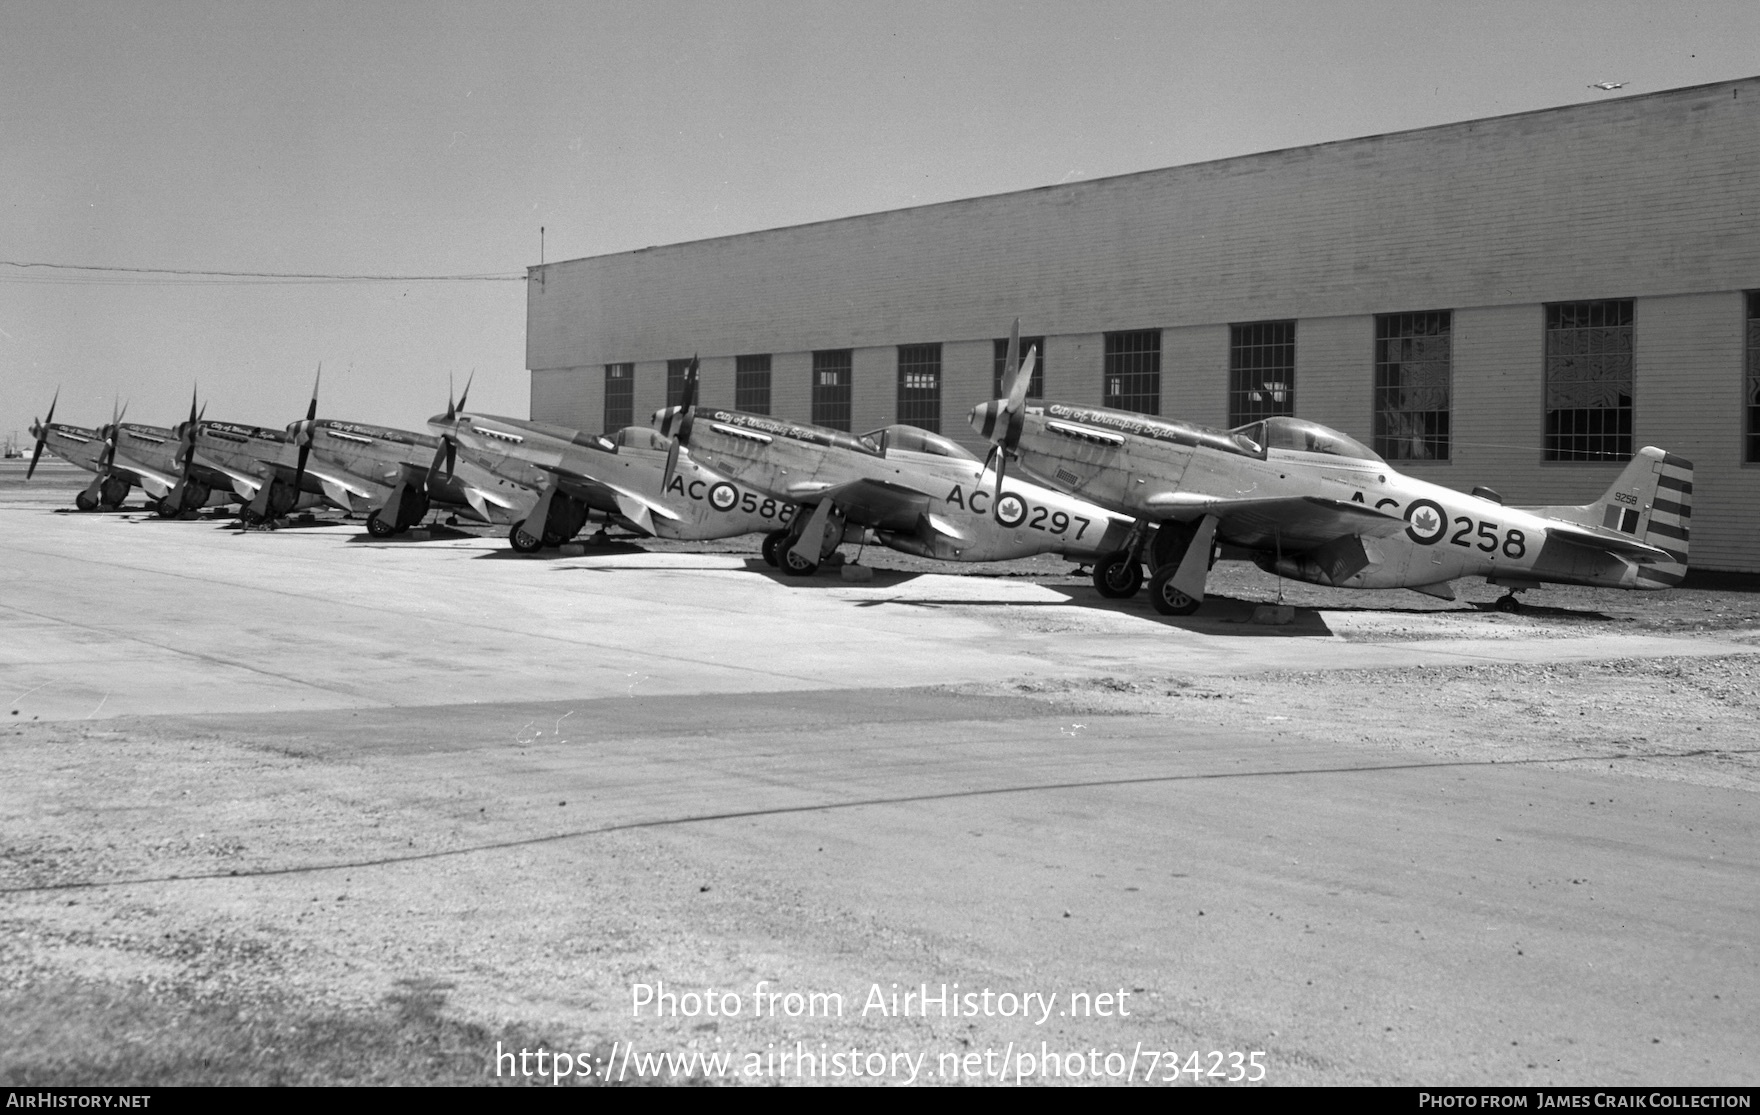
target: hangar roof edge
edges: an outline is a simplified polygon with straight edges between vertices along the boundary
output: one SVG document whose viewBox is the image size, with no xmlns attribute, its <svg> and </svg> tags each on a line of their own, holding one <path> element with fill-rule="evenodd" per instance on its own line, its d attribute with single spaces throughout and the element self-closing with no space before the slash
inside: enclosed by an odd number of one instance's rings
<svg viewBox="0 0 1760 1115">
<path fill-rule="evenodd" d="M 660 250 L 691 247 L 762 236 L 775 233 L 870 220 L 878 217 L 980 203 L 1000 198 L 1055 191 L 1071 191 L 1102 184 L 1187 170 L 1287 156 L 1292 154 L 1408 136 L 1470 128 L 1477 125 L 1555 114 L 1564 114 L 1649 99 L 1686 98 L 1715 89 L 1760 85 L 1760 74 L 1686 86 L 1500 114 L 1414 128 L 1342 138 L 1104 176 L 901 207 L 752 230 L 551 262 L 527 266 L 528 281 L 548 269 L 601 260 L 634 257 Z"/>
</svg>

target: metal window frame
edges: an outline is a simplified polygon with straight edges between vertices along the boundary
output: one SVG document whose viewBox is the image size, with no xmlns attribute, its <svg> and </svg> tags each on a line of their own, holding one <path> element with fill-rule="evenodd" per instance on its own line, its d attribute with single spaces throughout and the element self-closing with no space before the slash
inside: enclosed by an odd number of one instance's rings
<svg viewBox="0 0 1760 1115">
<path fill-rule="evenodd" d="M 1230 324 L 1230 344 L 1228 398 L 1228 427 L 1233 428 L 1274 416 L 1294 416 L 1296 406 L 1296 364 L 1297 320 L 1292 318 Z M 1281 374 L 1281 380 L 1267 380 L 1266 373 Z"/>
<path fill-rule="evenodd" d="M 605 384 L 602 414 L 604 432 L 608 434 L 634 424 L 634 364 L 629 362 L 605 364 Z"/>
<path fill-rule="evenodd" d="M 1037 356 L 1027 393 L 1027 398 L 1044 399 L 1044 376 L 1046 364 L 1045 336 L 1019 338 L 1019 358 L 1024 361 L 1028 352 L 1036 347 Z M 993 398 L 1001 398 L 1003 393 L 1002 379 L 1007 363 L 1008 338 L 998 338 L 994 340 L 993 375 Z"/>
<path fill-rule="evenodd" d="M 1636 366 L 1635 355 L 1635 299 L 1628 298 L 1544 303 L 1542 386 L 1542 463 L 1617 463 L 1631 460 L 1634 444 Z M 1623 355 L 1626 364 L 1624 402 L 1616 406 L 1551 407 L 1550 400 L 1556 374 L 1578 358 L 1591 357 L 1602 360 Z M 1624 330 L 1623 354 L 1595 350 L 1607 340 L 1594 334 L 1611 330 Z"/>
<path fill-rule="evenodd" d="M 678 406 L 682 402 L 686 375 L 692 362 L 690 358 L 668 359 L 667 366 L 666 407 Z"/>
<path fill-rule="evenodd" d="M 736 355 L 734 409 L 749 413 L 767 415 L 771 414 L 772 359 L 770 354 Z"/>
<path fill-rule="evenodd" d="M 850 432 L 853 400 L 853 349 L 814 350 L 811 388 L 812 424 L 846 432 Z"/>
<path fill-rule="evenodd" d="M 1446 463 L 1451 460 L 1452 395 L 1452 310 L 1430 310 L 1375 314 L 1375 340 L 1371 406 L 1373 450 L 1389 461 Z M 1406 352 L 1392 353 L 1392 344 L 1415 341 L 1421 338 L 1441 338 L 1442 385 L 1440 407 L 1419 408 L 1399 405 L 1410 392 L 1424 388 L 1394 380 L 1407 365 L 1433 362 L 1435 355 L 1421 362 L 1406 358 Z"/>
<path fill-rule="evenodd" d="M 1161 329 L 1109 332 L 1104 334 L 1102 406 L 1151 415 L 1159 415 L 1160 390 Z"/>
<path fill-rule="evenodd" d="M 1745 292 L 1746 314 L 1743 397 L 1744 425 L 1743 464 L 1760 464 L 1760 290 Z"/>
<path fill-rule="evenodd" d="M 941 431 L 942 347 L 940 343 L 919 343 L 897 346 L 896 421 L 901 424 L 912 425 L 937 434 Z"/>
</svg>

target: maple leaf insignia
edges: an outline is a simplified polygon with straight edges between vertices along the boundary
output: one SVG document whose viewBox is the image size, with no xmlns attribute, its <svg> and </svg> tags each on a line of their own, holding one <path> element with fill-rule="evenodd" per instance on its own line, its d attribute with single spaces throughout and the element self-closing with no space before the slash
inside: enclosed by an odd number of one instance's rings
<svg viewBox="0 0 1760 1115">
<path fill-rule="evenodd" d="M 1413 525 L 1422 533 L 1429 534 L 1437 528 L 1437 522 L 1435 516 L 1428 508 L 1423 508 L 1413 517 Z"/>
</svg>

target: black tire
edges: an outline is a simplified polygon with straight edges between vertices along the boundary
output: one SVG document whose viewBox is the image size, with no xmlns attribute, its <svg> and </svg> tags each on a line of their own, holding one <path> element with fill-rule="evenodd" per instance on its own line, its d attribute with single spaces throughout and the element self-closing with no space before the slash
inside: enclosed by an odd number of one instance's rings
<svg viewBox="0 0 1760 1115">
<path fill-rule="evenodd" d="M 96 510 L 99 505 L 97 498 L 83 490 L 75 495 L 75 505 L 78 510 L 88 512 Z"/>
<path fill-rule="evenodd" d="M 536 553 L 542 548 L 543 543 L 542 539 L 526 534 L 523 529 L 525 521 L 521 520 L 511 526 L 509 533 L 510 544 L 515 551 L 521 553 Z"/>
<path fill-rule="evenodd" d="M 779 568 L 785 575 L 800 577 L 811 577 L 819 567 L 818 563 L 805 561 L 795 554 L 792 547 L 779 547 L 777 549 Z"/>
<path fill-rule="evenodd" d="M 1143 577 L 1141 563 L 1133 558 L 1130 552 L 1121 550 L 1108 554 L 1096 561 L 1093 572 L 1093 581 L 1098 592 L 1104 597 L 1114 599 L 1127 599 L 1133 597 L 1141 588 Z"/>
<path fill-rule="evenodd" d="M 1497 611 L 1508 614 L 1519 614 L 1523 608 L 1520 602 L 1512 595 L 1506 595 L 1497 599 L 1494 606 Z"/>
<path fill-rule="evenodd" d="M 175 518 L 183 512 L 180 504 L 175 504 L 167 497 L 154 501 L 153 508 L 158 517 L 169 519 Z"/>
<path fill-rule="evenodd" d="M 1170 616 L 1187 616 L 1196 612 L 1201 605 L 1201 599 L 1194 599 L 1172 583 L 1178 566 L 1165 566 L 1152 576 L 1149 583 L 1149 594 L 1152 605 L 1159 614 Z"/>
<path fill-rule="evenodd" d="M 779 567 L 778 546 L 789 538 L 789 530 L 780 530 L 769 533 L 764 537 L 761 548 L 762 555 L 766 563 L 773 568 Z"/>
<path fill-rule="evenodd" d="M 375 538 L 388 538 L 399 532 L 393 526 L 385 522 L 381 515 L 380 510 L 373 510 L 367 517 L 365 524 L 370 535 Z"/>
</svg>

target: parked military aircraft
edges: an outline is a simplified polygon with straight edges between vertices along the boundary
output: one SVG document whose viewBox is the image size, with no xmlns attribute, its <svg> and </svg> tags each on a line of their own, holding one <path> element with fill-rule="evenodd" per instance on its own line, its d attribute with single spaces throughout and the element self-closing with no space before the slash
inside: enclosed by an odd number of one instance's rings
<svg viewBox="0 0 1760 1115">
<path fill-rule="evenodd" d="M 677 426 L 676 441 L 700 460 L 774 499 L 796 502 L 811 512 L 765 537 L 764 556 L 788 574 L 807 576 L 845 540 L 860 541 L 865 527 L 885 546 L 921 556 L 967 562 L 1008 560 L 1052 551 L 1084 561 L 1122 547 L 1129 523 L 1091 503 L 1036 484 L 991 485 L 987 465 L 948 438 L 909 425 L 892 425 L 860 436 L 731 410 L 699 408 L 695 403 L 696 378 L 690 376 L 680 406 L 655 412 L 664 433 Z"/>
<path fill-rule="evenodd" d="M 83 511 L 118 508 L 127 497 L 132 485 L 127 477 L 113 474 L 108 466 L 115 449 L 112 433 L 121 416 L 118 412 L 109 426 L 93 429 L 53 421 L 58 398 L 58 390 L 44 419 L 32 422 L 31 433 L 35 442 L 30 463 L 27 467 L 27 481 L 32 478 L 43 453 L 47 450 L 94 475 L 91 485 L 75 497 L 76 507 Z"/>
<path fill-rule="evenodd" d="M 774 530 L 794 518 L 794 505 L 742 488 L 687 455 L 680 455 L 671 440 L 645 427 L 628 427 L 607 438 L 539 422 L 466 412 L 461 404 L 429 420 L 429 428 L 443 440 L 448 472 L 456 459 L 479 465 L 497 477 L 541 493 L 508 534 L 514 549 L 525 553 L 572 539 L 595 511 L 646 534 L 668 539 L 706 540 Z"/>
<path fill-rule="evenodd" d="M 1467 494 L 1398 473 L 1373 451 L 1340 432 L 1294 417 L 1275 417 L 1230 430 L 1093 406 L 1025 402 L 1028 366 L 1005 384 L 1005 397 L 973 408 L 970 424 L 998 447 L 999 476 L 1011 460 L 1029 474 L 1137 520 L 1129 542 L 1095 566 L 1096 586 L 1107 595 L 1133 595 L 1141 581 L 1144 551 L 1152 557 L 1151 601 L 1161 614 L 1186 615 L 1200 607 L 1215 542 L 1245 548 L 1262 568 L 1294 580 L 1350 588 L 1407 588 L 1453 600 L 1452 580 L 1473 575 L 1508 589 L 1498 608 L 1517 610 L 1516 594 L 1546 582 L 1650 590 L 1678 584 L 1687 571 L 1692 464 L 1653 446 L 1641 449 L 1601 498 L 1582 506 L 1510 507 L 1486 488 Z"/>
</svg>

